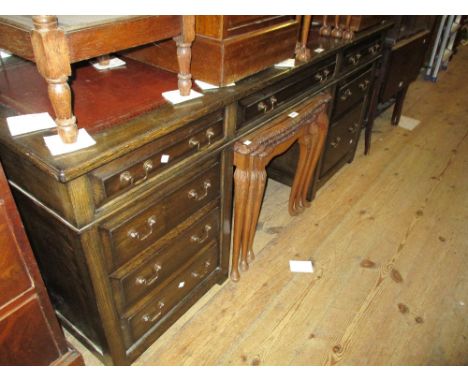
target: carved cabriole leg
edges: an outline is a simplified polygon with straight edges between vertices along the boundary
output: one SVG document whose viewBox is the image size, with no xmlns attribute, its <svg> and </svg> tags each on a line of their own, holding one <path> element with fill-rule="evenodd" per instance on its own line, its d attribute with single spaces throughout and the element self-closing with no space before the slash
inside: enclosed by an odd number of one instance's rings
<svg viewBox="0 0 468 382">
<path fill-rule="evenodd" d="M 178 81 L 178 87 L 181 96 L 189 96 L 192 85 L 190 69 L 191 59 L 191 47 L 192 43 L 195 38 L 195 16 L 182 16 L 182 34 L 174 39 L 177 46 L 177 55 L 179 68 Z"/>
<path fill-rule="evenodd" d="M 289 199 L 288 209 L 290 215 L 294 216 L 298 214 L 302 211 L 303 207 L 301 204 L 301 194 L 303 187 L 304 182 L 306 181 L 307 173 L 307 161 L 310 156 L 311 144 L 311 139 L 309 134 L 305 134 L 300 137 L 298 141 L 299 147 L 299 156 L 298 161 Z"/>
<path fill-rule="evenodd" d="M 246 238 L 247 244 L 247 250 L 245 254 L 242 255 L 246 257 L 246 261 L 251 262 L 255 259 L 253 248 L 253 243 L 255 235 L 264 193 L 266 183 L 267 175 L 265 167 L 265 164 L 258 160 L 253 170 L 255 174 L 256 183 L 253 185 L 254 191 L 253 189 L 254 200 L 252 213 L 252 217 L 250 223 L 249 234 Z"/>
<path fill-rule="evenodd" d="M 308 61 L 310 58 L 310 49 L 307 48 L 307 44 L 308 38 L 311 22 L 311 15 L 304 15 L 303 18 L 300 43 L 298 48 L 296 51 L 296 59 L 300 60 L 301 61 Z"/>
<path fill-rule="evenodd" d="M 249 178 L 250 178 L 248 166 L 248 157 L 235 151 L 234 154 L 234 166 L 236 166 L 234 173 L 234 184 L 235 188 L 234 193 L 234 215 L 232 260 L 230 277 L 234 281 L 238 281 L 240 277 L 239 272 L 239 257 L 243 235 L 244 227 L 243 227 L 245 211 L 245 206 L 247 202 L 249 190 Z"/>
<path fill-rule="evenodd" d="M 306 172 L 307 177 L 305 182 L 303 183 L 303 187 L 301 193 L 301 205 L 305 207 L 309 207 L 310 203 L 307 199 L 307 193 L 315 170 L 321 153 L 324 145 L 328 129 L 329 122 L 325 107 L 322 112 L 319 114 L 315 123 L 310 125 L 310 132 L 315 138 L 313 139 L 312 146 L 310 152 L 311 158 L 308 162 L 308 166 Z"/>
<path fill-rule="evenodd" d="M 72 112 L 71 97 L 71 91 L 67 81 L 71 74 L 71 70 L 68 47 L 64 32 L 58 26 L 57 16 L 33 16 L 34 29 L 31 34 L 31 40 L 36 63 L 39 73 L 44 77 L 48 84 L 48 94 L 55 113 L 58 133 L 64 143 L 72 143 L 76 141 L 77 133 L 76 119 Z"/>
</svg>

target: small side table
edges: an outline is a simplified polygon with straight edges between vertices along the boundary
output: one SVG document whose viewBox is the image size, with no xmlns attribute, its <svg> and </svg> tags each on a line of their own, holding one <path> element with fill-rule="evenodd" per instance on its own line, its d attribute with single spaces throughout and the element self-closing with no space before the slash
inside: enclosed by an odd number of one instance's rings
<svg viewBox="0 0 468 382">
<path fill-rule="evenodd" d="M 300 152 L 295 175 L 289 199 L 289 213 L 295 216 L 311 205 L 306 199 L 307 194 L 328 130 L 327 106 L 331 98 L 329 94 L 321 94 L 302 103 L 290 113 L 284 114 L 235 143 L 234 148 L 234 164 L 236 168 L 234 174 L 235 196 L 233 238 L 233 252 L 232 265 L 230 277 L 234 281 L 239 281 L 239 256 L 242 251 L 242 257 L 240 266 L 242 271 L 246 271 L 248 267 L 248 262 L 254 260 L 253 242 L 266 182 L 266 166 L 274 157 L 283 153 L 297 141 L 299 145 Z"/>
</svg>

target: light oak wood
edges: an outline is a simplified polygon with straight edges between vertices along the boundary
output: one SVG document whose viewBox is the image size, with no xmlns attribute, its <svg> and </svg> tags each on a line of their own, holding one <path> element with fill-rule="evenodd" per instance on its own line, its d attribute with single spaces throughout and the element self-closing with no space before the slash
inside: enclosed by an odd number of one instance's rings
<svg viewBox="0 0 468 382">
<path fill-rule="evenodd" d="M 375 120 L 373 150 L 370 156 L 362 156 L 362 138 L 353 164 L 345 167 L 318 192 L 313 208 L 296 217 L 289 217 L 287 207 L 290 189 L 275 182 L 268 183 L 254 247 L 258 257 L 239 285 L 229 282 L 214 288 L 200 300 L 136 361 L 137 365 L 458 365 L 468 363 L 468 217 L 468 126 L 468 91 L 464 73 L 468 58 L 468 50 L 461 48 L 447 72 L 442 72 L 437 84 L 418 80 L 410 86 L 402 114 L 420 120 L 421 124 L 413 132 L 393 127 L 389 110 Z M 313 274 L 291 274 L 287 265 L 290 259 L 312 259 L 316 268 Z M 83 350 L 86 364 L 98 364 L 93 357 Z M 81 346 L 70 338 L 81 351 Z"/>
</svg>

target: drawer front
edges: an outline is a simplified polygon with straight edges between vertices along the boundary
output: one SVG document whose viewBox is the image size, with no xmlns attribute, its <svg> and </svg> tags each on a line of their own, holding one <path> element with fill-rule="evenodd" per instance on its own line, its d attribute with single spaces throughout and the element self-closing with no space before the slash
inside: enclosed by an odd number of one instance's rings
<svg viewBox="0 0 468 382">
<path fill-rule="evenodd" d="M 276 84 L 261 91 L 253 94 L 239 101 L 237 121 L 237 128 L 241 128 L 245 125 L 254 121 L 265 115 L 274 113 L 275 109 L 291 100 L 295 97 L 317 85 L 322 85 L 328 82 L 334 77 L 335 65 L 335 59 L 334 57 L 324 62 L 304 70 L 293 76 L 280 81 Z"/>
<path fill-rule="evenodd" d="M 207 215 L 198 220 L 191 226 L 182 232 L 170 243 L 166 246 L 156 251 L 153 256 L 133 270 L 121 276 L 117 274 L 111 277 L 111 281 L 116 299 L 117 306 L 121 312 L 134 303 L 141 297 L 149 293 L 162 285 L 166 280 L 180 269 L 203 248 L 210 242 L 217 242 L 219 235 L 219 209 L 215 209 Z"/>
<path fill-rule="evenodd" d="M 365 97 L 370 87 L 372 79 L 372 70 L 367 70 L 366 72 L 353 79 L 339 84 L 337 91 L 336 102 L 334 112 L 334 118 L 340 115 Z"/>
<path fill-rule="evenodd" d="M 193 179 L 175 189 L 169 189 L 166 193 L 164 189 L 152 201 L 144 198 L 127 210 L 113 216 L 101 224 L 99 228 L 105 249 L 105 256 L 110 271 L 129 260 L 135 255 L 151 246 L 178 224 L 211 201 L 219 197 L 220 191 L 220 167 L 217 163 L 215 166 L 195 177 L 188 175 L 185 180 Z"/>
<path fill-rule="evenodd" d="M 207 150 L 223 137 L 223 111 L 218 111 L 179 129 L 127 155 L 101 167 L 91 173 L 90 177 L 96 206 L 100 206 L 111 198 L 143 183 L 154 175 L 158 174 L 184 159 L 188 158 L 198 152 Z"/>
<path fill-rule="evenodd" d="M 348 49 L 344 51 L 343 62 L 342 67 L 342 71 L 346 71 L 355 68 L 377 56 L 382 52 L 383 45 L 381 40 L 379 36 L 379 38 L 374 38 L 364 41 L 357 46 Z"/>
<path fill-rule="evenodd" d="M 353 149 L 356 144 L 361 124 L 362 104 L 359 104 L 337 121 L 330 126 L 322 162 L 320 177 L 328 172 L 336 164 Z"/>
<path fill-rule="evenodd" d="M 180 273 L 169 280 L 161 290 L 157 297 L 132 316 L 123 319 L 124 329 L 127 332 L 125 338 L 128 338 L 127 346 L 129 347 L 143 335 L 158 324 L 161 320 L 176 312 L 171 310 L 186 297 L 206 278 L 217 268 L 219 250 L 217 245 L 212 245 L 205 248 L 200 255 L 193 259 Z"/>
</svg>

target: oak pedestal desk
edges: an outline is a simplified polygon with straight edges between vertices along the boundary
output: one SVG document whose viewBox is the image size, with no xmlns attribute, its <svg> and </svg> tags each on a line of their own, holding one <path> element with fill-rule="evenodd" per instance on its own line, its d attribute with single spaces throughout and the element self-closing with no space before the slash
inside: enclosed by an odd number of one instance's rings
<svg viewBox="0 0 468 382">
<path fill-rule="evenodd" d="M 163 104 L 139 115 L 94 130 L 91 120 L 88 129 L 97 144 L 74 153 L 53 157 L 44 145 L 43 136 L 52 134 L 49 130 L 11 138 L 4 117 L 18 113 L 20 100 L 15 100 L 13 92 L 0 99 L 0 155 L 53 304 L 63 325 L 107 364 L 130 364 L 213 285 L 226 281 L 229 269 L 233 171 L 233 143 L 258 129 L 282 113 L 291 113 L 299 103 L 325 90 L 335 94 L 330 129 L 321 161 L 322 171 L 318 181 L 353 157 L 360 128 L 364 125 L 368 93 L 372 86 L 374 65 L 381 58 L 378 49 L 369 49 L 382 41 L 388 25 L 382 24 L 358 35 L 350 42 L 322 39 L 312 40 L 310 61 L 288 69 L 271 68 L 237 82 L 236 86 L 205 92 L 204 97 L 175 106 Z M 280 166 L 275 167 L 275 174 L 288 178 L 288 168 L 295 168 L 294 155 L 286 154 Z M 105 83 L 113 77 L 110 73 L 97 89 L 100 99 L 110 95 Z M 125 97 L 130 101 L 139 95 L 126 88 Z M 314 53 L 319 43 L 325 51 Z M 342 92 L 346 99 L 338 101 Z"/>
</svg>

